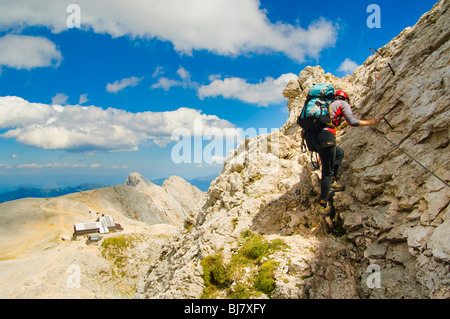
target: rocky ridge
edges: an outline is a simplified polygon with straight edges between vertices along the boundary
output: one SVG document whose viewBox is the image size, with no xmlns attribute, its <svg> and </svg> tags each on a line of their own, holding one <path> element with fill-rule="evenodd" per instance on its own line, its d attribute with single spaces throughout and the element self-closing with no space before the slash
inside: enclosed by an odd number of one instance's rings
<svg viewBox="0 0 450 319">
<path fill-rule="evenodd" d="M 147 222 L 154 223 L 166 223 L 174 225 L 178 225 L 183 222 L 186 218 L 200 209 L 203 204 L 205 197 L 205 193 L 178 176 L 172 176 L 164 181 L 162 186 L 156 185 L 146 179 L 138 173 L 131 173 L 128 177 L 124 185 L 116 186 L 112 188 L 117 194 L 124 194 L 128 196 L 133 192 L 144 198 L 142 200 L 136 199 L 135 203 L 140 203 L 145 207 L 137 207 L 130 211 L 131 205 L 127 204 L 123 205 L 123 209 L 129 215 L 138 216 L 137 219 Z"/>
<path fill-rule="evenodd" d="M 280 239 L 286 244 L 283 249 L 270 252 L 254 266 L 244 266 L 245 273 L 261 272 L 263 261 L 273 261 L 273 288 L 268 295 L 251 293 L 246 297 L 299 298 L 450 298 L 450 224 L 449 197 L 450 163 L 448 159 L 450 104 L 449 88 L 450 2 L 440 0 L 431 11 L 423 15 L 415 26 L 407 29 L 369 58 L 349 76 L 341 79 L 326 73 L 319 67 L 308 67 L 301 72 L 297 81 L 290 81 L 283 93 L 288 100 L 289 118 L 281 130 L 247 140 L 228 158 L 220 175 L 210 186 L 204 207 L 197 213 L 190 215 L 183 231 L 174 237 L 163 249 L 157 261 L 138 284 L 136 298 L 205 298 L 205 259 L 218 255 L 223 269 L 232 263 L 244 243 L 243 234 L 249 231 L 261 235 L 268 242 Z M 312 168 L 308 154 L 301 151 L 300 131 L 295 122 L 310 87 L 319 82 L 329 82 L 351 94 L 354 112 L 358 118 L 368 119 L 375 115 L 379 122 L 376 127 L 344 128 L 338 131 L 338 143 L 347 153 L 339 176 L 347 188 L 345 192 L 334 194 L 333 204 L 337 213 L 333 220 L 320 219 L 314 211 L 319 192 L 320 173 Z M 233 282 L 219 288 L 214 297 L 226 297 L 236 293 L 238 277 Z M 440 178 L 444 183 L 422 168 L 399 148 L 407 152 Z M 370 284 L 373 268 L 381 281 L 374 286 Z M 255 287 L 251 282 L 242 280 L 248 291 Z"/>
</svg>

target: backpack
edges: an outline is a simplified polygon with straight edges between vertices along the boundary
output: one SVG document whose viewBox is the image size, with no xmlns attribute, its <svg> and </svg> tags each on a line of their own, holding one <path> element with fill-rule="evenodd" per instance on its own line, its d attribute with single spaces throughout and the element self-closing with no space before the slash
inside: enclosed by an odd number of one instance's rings
<svg viewBox="0 0 450 319">
<path fill-rule="evenodd" d="M 308 94 L 301 113 L 297 120 L 297 124 L 305 130 L 316 130 L 324 128 L 326 125 L 331 123 L 329 107 L 335 96 L 335 91 L 333 85 L 326 83 L 319 83 L 312 86 Z"/>
</svg>

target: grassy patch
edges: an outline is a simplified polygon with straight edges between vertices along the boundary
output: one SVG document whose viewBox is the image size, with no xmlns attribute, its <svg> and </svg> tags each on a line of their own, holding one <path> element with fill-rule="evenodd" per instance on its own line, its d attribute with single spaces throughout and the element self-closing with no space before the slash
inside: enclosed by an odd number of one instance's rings
<svg viewBox="0 0 450 319">
<path fill-rule="evenodd" d="M 264 293 L 270 297 L 272 292 L 275 288 L 275 275 L 274 273 L 278 264 L 272 260 L 266 262 L 262 264 L 257 277 L 256 278 L 254 284 L 254 288 Z"/>
<path fill-rule="evenodd" d="M 229 298 L 232 299 L 248 299 L 251 297 L 252 293 L 251 289 L 247 285 L 240 283 L 241 284 L 237 284 L 234 288 L 228 295 Z"/>
<path fill-rule="evenodd" d="M 247 240 L 241 249 L 241 253 L 246 257 L 255 261 L 260 262 L 262 258 L 267 256 L 272 252 L 283 248 L 288 246 L 280 239 L 277 239 L 271 242 L 267 242 L 262 235 L 252 235 L 248 237 L 247 236 Z"/>
<path fill-rule="evenodd" d="M 201 261 L 201 266 L 203 267 L 205 286 L 215 286 L 219 288 L 223 288 L 227 286 L 227 277 L 226 270 L 223 264 L 223 257 L 221 254 L 217 254 L 213 256 L 208 256 Z"/>
<path fill-rule="evenodd" d="M 193 225 L 194 224 L 190 221 L 186 220 L 184 223 L 184 227 L 187 232 L 190 232 L 191 229 Z"/>
<path fill-rule="evenodd" d="M 139 240 L 136 236 L 130 235 L 120 235 L 122 236 L 117 236 L 105 238 L 101 244 L 102 249 L 103 247 L 102 254 L 103 257 L 108 260 L 112 260 L 115 266 L 119 269 L 125 267 L 129 258 L 128 259 L 126 251 L 136 246 L 135 245 L 136 241 Z"/>
<path fill-rule="evenodd" d="M 238 223 L 239 219 L 237 217 L 232 219 L 233 231 L 235 229 Z M 241 203 L 242 205 L 242 202 Z"/>
<path fill-rule="evenodd" d="M 205 258 L 200 262 L 203 269 L 203 278 L 206 285 L 202 298 L 216 298 L 221 291 L 229 298 L 238 299 L 247 299 L 253 296 L 257 296 L 263 293 L 267 294 L 269 297 L 275 288 L 275 271 L 278 264 L 272 260 L 261 261 L 267 258 L 274 252 L 282 249 L 289 248 L 281 239 L 277 239 L 270 242 L 266 241 L 262 235 L 253 234 L 249 230 L 242 233 L 242 241 L 240 249 L 232 255 L 230 262 L 225 265 L 222 254 L 220 253 Z"/>
</svg>

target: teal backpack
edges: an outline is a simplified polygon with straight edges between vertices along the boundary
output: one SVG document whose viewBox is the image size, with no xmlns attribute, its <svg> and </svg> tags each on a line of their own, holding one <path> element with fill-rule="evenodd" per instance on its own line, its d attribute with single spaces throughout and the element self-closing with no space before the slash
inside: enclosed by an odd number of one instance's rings
<svg viewBox="0 0 450 319">
<path fill-rule="evenodd" d="M 335 90 L 332 84 L 324 83 L 319 83 L 312 86 L 309 92 L 301 113 L 297 120 L 297 124 L 305 130 L 316 130 L 324 128 L 326 125 L 331 123 L 331 120 L 329 112 L 329 107 L 335 96 Z"/>
</svg>

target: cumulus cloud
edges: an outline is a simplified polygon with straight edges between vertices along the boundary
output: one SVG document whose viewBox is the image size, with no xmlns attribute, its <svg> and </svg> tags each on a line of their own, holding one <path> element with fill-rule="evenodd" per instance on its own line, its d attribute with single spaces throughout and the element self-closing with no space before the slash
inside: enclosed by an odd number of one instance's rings
<svg viewBox="0 0 450 319">
<path fill-rule="evenodd" d="M 249 83 L 246 79 L 235 77 L 221 79 L 221 75 L 213 74 L 207 78 L 212 82 L 207 85 L 200 85 L 200 83 L 191 80 L 191 73 L 183 67 L 181 65 L 177 71 L 178 79 L 171 79 L 167 77 L 160 77 L 157 82 L 150 87 L 153 89 L 162 89 L 167 92 L 171 87 L 179 86 L 186 88 L 191 88 L 196 89 L 197 94 L 201 100 L 207 97 L 216 97 L 221 96 L 227 99 L 236 99 L 246 103 L 253 104 L 265 107 L 269 105 L 283 102 L 284 98 L 282 92 L 290 80 L 299 78 L 298 76 L 292 73 L 283 74 L 276 79 L 270 76 L 266 78 L 258 83 Z"/>
<path fill-rule="evenodd" d="M 61 53 L 53 42 L 45 38 L 41 37 L 8 34 L 0 38 L 0 65 L 6 66 L 11 68 L 20 69 L 30 69 L 38 67 L 46 67 L 51 66 L 58 67 L 62 59 Z M 0 21 L 2 21 L 2 13 L 0 13 Z"/>
<path fill-rule="evenodd" d="M 52 105 L 62 105 L 67 103 L 68 97 L 67 95 L 62 93 L 57 93 L 52 99 Z"/>
<path fill-rule="evenodd" d="M 87 97 L 88 95 L 88 93 L 86 93 L 81 95 L 80 94 L 79 103 L 80 105 L 85 103 L 89 101 Z"/>
<path fill-rule="evenodd" d="M 166 78 L 168 77 L 162 77 L 160 78 L 159 78 L 157 83 L 154 84 L 150 87 L 153 89 L 162 89 L 165 91 L 167 91 L 172 87 L 181 85 L 181 82 L 177 80 Z"/>
<path fill-rule="evenodd" d="M 142 77 L 140 78 L 132 76 L 134 77 L 127 78 L 121 79 L 123 80 L 118 80 L 113 83 L 108 83 L 106 87 L 106 91 L 110 93 L 116 93 L 122 90 L 127 87 L 133 87 L 137 85 L 144 78 Z"/>
<path fill-rule="evenodd" d="M 111 108 L 105 109 L 94 106 L 66 105 L 67 106 L 31 103 L 19 97 L 9 96 L 0 98 L 0 130 L 4 132 L 0 137 L 13 139 L 24 144 L 44 149 L 55 149 L 71 151 L 137 151 L 140 145 L 153 143 L 162 146 L 172 142 L 171 137 L 173 130 L 181 128 L 185 128 L 194 134 L 194 122 L 199 120 L 205 131 L 209 128 L 216 128 L 222 130 L 234 128 L 233 124 L 214 115 L 207 115 L 198 110 L 186 108 L 164 112 L 149 112 L 133 113 L 123 110 Z"/>
<path fill-rule="evenodd" d="M 181 65 L 177 71 L 177 74 L 180 78 L 182 80 L 169 79 L 171 78 L 163 77 L 159 78 L 157 83 L 154 84 L 150 87 L 153 89 L 157 89 L 159 88 L 165 90 L 163 91 L 168 91 L 171 87 L 180 86 L 184 88 L 194 88 L 198 87 L 198 83 L 191 81 L 191 74 L 185 69 Z"/>
<path fill-rule="evenodd" d="M 196 50 L 207 50 L 219 55 L 234 56 L 254 52 L 259 53 L 280 52 L 299 62 L 303 62 L 307 56 L 317 58 L 320 51 L 336 44 L 338 25 L 319 17 L 307 27 L 280 22 L 273 23 L 268 19 L 266 10 L 260 7 L 260 0 L 153 0 L 103 1 L 77 0 L 81 10 L 81 28 L 91 30 L 97 33 L 105 33 L 115 37 L 123 36 L 158 39 L 171 42 L 175 50 L 184 54 L 191 54 Z M 23 0 L 19 1 L 3 1 L 0 5 L 0 27 L 32 25 L 47 26 L 54 32 L 60 32 L 67 29 L 67 19 L 66 8 L 73 0 Z"/>
<path fill-rule="evenodd" d="M 189 72 L 184 68 L 180 66 L 178 70 L 177 69 L 177 73 L 184 82 L 189 83 L 191 78 L 191 76 Z"/>
<path fill-rule="evenodd" d="M 348 74 L 351 74 L 359 65 L 355 62 L 351 60 L 348 58 L 346 58 L 341 64 L 338 69 L 338 71 Z"/>
<path fill-rule="evenodd" d="M 208 78 L 210 82 L 215 81 L 213 80 L 220 79 L 222 76 L 219 74 L 210 74 Z"/>
<path fill-rule="evenodd" d="M 200 98 L 221 96 L 228 99 L 236 99 L 244 102 L 261 106 L 266 106 L 284 101 L 284 98 L 282 92 L 290 80 L 299 78 L 298 76 L 292 73 L 282 75 L 276 79 L 267 76 L 264 81 L 255 84 L 249 83 L 244 79 L 235 77 L 220 79 L 216 79 L 209 84 L 199 87 L 198 94 Z"/>
</svg>

